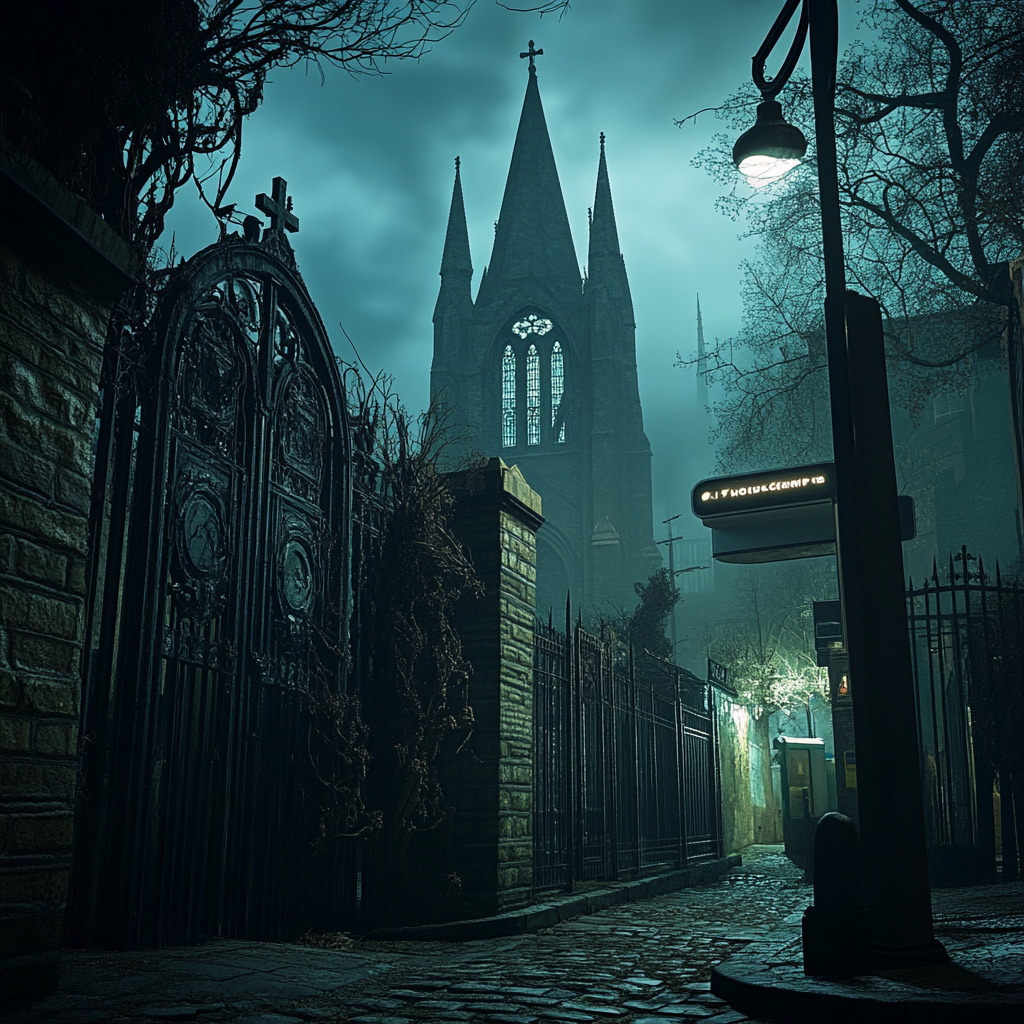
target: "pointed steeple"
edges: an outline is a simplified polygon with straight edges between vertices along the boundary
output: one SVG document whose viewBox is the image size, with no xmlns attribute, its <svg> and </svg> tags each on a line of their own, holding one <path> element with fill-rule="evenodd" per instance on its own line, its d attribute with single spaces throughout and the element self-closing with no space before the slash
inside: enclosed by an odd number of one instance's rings
<svg viewBox="0 0 1024 1024">
<path fill-rule="evenodd" d="M 595 257 L 620 255 L 620 251 L 605 154 L 605 134 L 600 132 L 600 156 L 595 197 L 590 226 L 589 261 L 593 261 Z"/>
<path fill-rule="evenodd" d="M 469 284 L 472 274 L 472 267 L 463 195 L 461 182 L 460 157 L 455 157 L 455 177 L 449 217 L 440 270 L 443 291 L 446 285 L 453 286 L 469 295 Z"/>
<path fill-rule="evenodd" d="M 702 321 L 698 293 L 697 298 L 697 389 L 698 411 L 703 411 L 709 405 L 707 383 L 706 378 L 707 364 Z"/>
<path fill-rule="evenodd" d="M 585 287 L 585 295 L 596 301 L 598 295 L 604 295 L 607 300 L 616 304 L 616 318 L 633 324 L 633 313 L 630 291 L 623 258 L 620 250 L 605 153 L 605 137 L 603 131 L 600 135 L 600 153 L 594 205 L 590 214 L 590 227 L 587 276 Z"/>
<path fill-rule="evenodd" d="M 491 259 L 478 296 L 478 305 L 500 296 L 502 287 L 518 280 L 541 282 L 547 289 L 567 298 L 578 298 L 581 288 L 581 277 L 540 97 L 533 57 L 538 51 L 532 51 L 531 56 L 527 88 L 496 229 Z"/>
</svg>

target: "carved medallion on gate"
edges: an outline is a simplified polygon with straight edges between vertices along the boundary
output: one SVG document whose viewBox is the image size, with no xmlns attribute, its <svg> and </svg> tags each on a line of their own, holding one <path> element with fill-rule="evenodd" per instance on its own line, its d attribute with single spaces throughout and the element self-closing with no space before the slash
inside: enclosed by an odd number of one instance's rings
<svg viewBox="0 0 1024 1024">
<path fill-rule="evenodd" d="M 278 534 L 277 557 L 277 600 L 280 616 L 278 620 L 279 638 L 293 654 L 302 651 L 308 640 L 308 623 L 320 596 L 320 573 L 318 567 L 318 546 L 315 539 L 315 524 L 295 508 L 285 507 L 281 512 Z"/>
<path fill-rule="evenodd" d="M 226 601 L 230 543 L 226 498 L 230 488 L 230 479 L 227 473 L 214 466 L 201 466 L 184 456 L 175 481 L 173 524 L 174 557 L 172 571 L 172 592 L 179 614 L 197 624 L 206 623 L 222 610 Z"/>
</svg>

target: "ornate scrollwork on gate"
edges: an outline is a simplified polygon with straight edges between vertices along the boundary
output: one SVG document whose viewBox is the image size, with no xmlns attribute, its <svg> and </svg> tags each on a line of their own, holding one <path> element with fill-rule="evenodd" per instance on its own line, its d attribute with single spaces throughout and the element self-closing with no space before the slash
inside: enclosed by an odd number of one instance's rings
<svg viewBox="0 0 1024 1024">
<path fill-rule="evenodd" d="M 195 318 L 191 331 L 183 349 L 178 369 L 176 423 L 180 430 L 202 444 L 210 445 L 223 455 L 233 455 L 238 407 L 238 399 L 244 383 L 244 368 L 237 352 L 238 327 L 222 314 L 211 311 Z"/>
<path fill-rule="evenodd" d="M 225 496 L 229 488 L 228 476 L 211 467 L 199 467 L 188 460 L 180 467 L 174 490 L 175 496 L 173 518 L 174 559 L 172 570 L 172 593 L 180 614 L 196 624 L 207 622 L 223 608 L 226 600 L 231 528 L 227 513 Z"/>
<path fill-rule="evenodd" d="M 320 487 L 323 478 L 326 436 L 326 419 L 323 406 L 322 389 L 312 371 L 302 363 L 291 370 L 282 391 L 279 412 L 278 476 L 291 492 L 314 504 L 318 503 Z"/>
<path fill-rule="evenodd" d="M 321 588 L 315 525 L 304 515 L 292 507 L 284 507 L 281 512 L 278 530 L 277 555 L 277 581 L 276 594 L 279 612 L 278 625 L 279 639 L 293 655 L 304 653 L 308 643 L 308 624 L 320 597 Z"/>
<path fill-rule="evenodd" d="M 224 289 L 230 297 L 230 307 L 240 328 L 254 346 L 258 344 L 262 320 L 261 311 L 263 300 L 263 287 L 261 282 L 244 275 L 237 275 L 230 279 L 229 286 Z"/>
</svg>

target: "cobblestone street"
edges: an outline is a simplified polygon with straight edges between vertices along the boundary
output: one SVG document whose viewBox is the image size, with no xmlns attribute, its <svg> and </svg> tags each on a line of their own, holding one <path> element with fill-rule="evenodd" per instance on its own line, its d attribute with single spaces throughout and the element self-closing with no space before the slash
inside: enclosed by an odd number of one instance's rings
<svg viewBox="0 0 1024 1024">
<path fill-rule="evenodd" d="M 187 1020 L 202 1024 L 301 1024 L 305 1022 L 404 1024 L 427 1021 L 484 1024 L 616 1021 L 649 1024 L 682 1021 L 733 1024 L 754 1019 L 732 1009 L 708 991 L 712 968 L 748 947 L 752 954 L 769 932 L 783 953 L 772 977 L 802 976 L 798 921 L 813 892 L 777 846 L 744 849 L 743 864 L 712 884 L 627 903 L 532 934 L 469 942 L 355 941 L 344 936 L 320 936 L 318 946 L 219 941 L 200 946 L 133 953 L 66 951 L 60 990 L 43 1000 L 5 1005 L 4 1024 L 137 1024 Z M 936 935 L 976 977 L 970 986 L 1019 990 L 1024 903 L 1021 882 L 934 892 Z M 883 998 L 889 981 L 864 978 Z M 964 1004 L 965 1021 L 980 1007 Z"/>
<path fill-rule="evenodd" d="M 90 1024 L 94 1022 L 194 1020 L 207 1024 L 295 1024 L 300 1021 L 349 1021 L 364 1024 L 398 1024 L 405 1021 L 456 1021 L 519 1024 L 536 1021 L 582 1022 L 612 1020 L 640 1023 L 699 1020 L 723 1024 L 749 1019 L 732 1011 L 708 991 L 711 967 L 805 908 L 812 890 L 800 882 L 800 873 L 774 846 L 744 850 L 744 864 L 712 886 L 687 889 L 568 921 L 536 934 L 468 943 L 340 941 L 340 949 L 220 942 L 193 949 L 133 954 L 71 952 L 66 955 L 60 992 L 41 1003 L 25 1003 L 6 1019 L 9 1024 Z"/>
</svg>

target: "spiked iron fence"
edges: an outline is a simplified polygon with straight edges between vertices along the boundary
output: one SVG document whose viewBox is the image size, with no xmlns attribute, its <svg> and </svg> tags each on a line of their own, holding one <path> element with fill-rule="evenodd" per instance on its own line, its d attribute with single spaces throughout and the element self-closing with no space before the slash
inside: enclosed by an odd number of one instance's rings
<svg viewBox="0 0 1024 1024">
<path fill-rule="evenodd" d="M 1020 814 L 1020 794 L 1011 792 L 1015 756 L 1019 761 L 1022 660 L 1024 656 L 1024 598 L 1017 583 L 1004 583 L 997 563 L 995 579 L 986 574 L 981 558 L 974 559 L 964 548 L 949 560 L 944 584 L 935 563 L 931 577 L 918 588 L 910 580 L 907 601 L 918 710 L 919 743 L 933 884 L 966 884 L 983 882 L 995 877 L 995 825 L 992 782 L 998 775 L 1001 800 L 1004 879 L 1016 877 L 1017 841 L 1013 804 Z"/>
<path fill-rule="evenodd" d="M 683 671 L 646 653 L 638 655 L 612 637 L 599 638 L 567 622 L 566 634 L 540 623 L 535 630 L 534 889 L 570 888 L 577 881 L 642 877 L 721 856 L 720 788 L 713 696 L 708 688 Z"/>
</svg>

